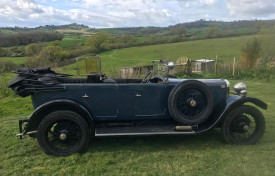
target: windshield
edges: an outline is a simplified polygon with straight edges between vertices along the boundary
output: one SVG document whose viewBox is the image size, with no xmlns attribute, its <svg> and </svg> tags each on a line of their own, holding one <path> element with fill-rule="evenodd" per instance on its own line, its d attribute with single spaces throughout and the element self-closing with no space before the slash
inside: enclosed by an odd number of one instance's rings
<svg viewBox="0 0 275 176">
<path fill-rule="evenodd" d="M 98 56 L 85 56 L 81 57 L 78 57 L 77 60 L 77 66 L 78 74 L 81 75 L 88 75 L 97 74 L 101 75 L 101 64 L 100 57 Z"/>
<path fill-rule="evenodd" d="M 156 77 L 167 77 L 168 72 L 168 68 L 167 67 L 168 61 L 164 60 L 153 60 L 153 76 Z"/>
</svg>

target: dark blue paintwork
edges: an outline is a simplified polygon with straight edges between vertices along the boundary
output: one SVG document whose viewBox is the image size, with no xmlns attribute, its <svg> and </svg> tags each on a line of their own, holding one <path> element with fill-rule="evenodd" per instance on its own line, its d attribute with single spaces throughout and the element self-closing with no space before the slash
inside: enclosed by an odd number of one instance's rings
<svg viewBox="0 0 275 176">
<path fill-rule="evenodd" d="M 62 105 L 69 108 L 72 108 L 80 113 L 85 109 L 84 116 L 88 116 L 88 121 L 92 124 L 100 122 L 121 122 L 125 121 L 154 120 L 157 122 L 162 122 L 166 120 L 172 120 L 168 107 L 168 97 L 170 92 L 174 86 L 189 79 L 177 79 L 169 78 L 168 81 L 164 81 L 163 83 L 147 83 L 143 84 L 139 83 L 96 83 L 74 84 L 65 84 L 59 85 L 65 87 L 64 91 L 40 92 L 32 96 L 32 100 L 35 111 L 30 117 L 30 129 L 35 129 L 37 124 L 40 122 L 43 113 L 47 113 L 53 107 L 57 109 Z M 213 96 L 214 107 L 210 116 L 206 121 L 199 125 L 195 133 L 200 133 L 208 130 L 218 125 L 222 119 L 226 116 L 229 111 L 247 102 L 251 102 L 264 109 L 268 106 L 263 102 L 255 98 L 247 97 L 233 96 L 227 97 L 226 82 L 221 79 L 197 79 L 208 86 Z"/>
<path fill-rule="evenodd" d="M 148 83 L 144 84 L 138 83 L 104 83 L 70 84 L 64 84 L 65 90 L 56 92 L 42 92 L 32 95 L 32 99 L 34 110 L 41 105 L 52 100 L 63 99 L 75 100 L 84 105 L 93 116 L 95 121 L 114 120 L 132 120 L 155 119 L 160 119 L 171 118 L 167 105 L 169 93 L 174 86 L 179 83 L 188 80 L 186 79 L 169 79 L 167 83 Z M 225 81 L 218 79 L 213 80 L 211 79 L 200 79 L 200 81 L 206 84 L 210 89 L 214 98 L 214 107 L 226 103 L 226 85 Z"/>
</svg>

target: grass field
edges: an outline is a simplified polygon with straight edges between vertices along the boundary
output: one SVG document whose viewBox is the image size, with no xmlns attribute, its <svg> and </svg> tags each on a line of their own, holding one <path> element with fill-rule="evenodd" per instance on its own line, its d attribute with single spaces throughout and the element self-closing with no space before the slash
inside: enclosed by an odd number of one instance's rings
<svg viewBox="0 0 275 176">
<path fill-rule="evenodd" d="M 206 133 L 195 136 L 159 136 L 137 137 L 113 137 L 97 138 L 92 141 L 88 149 L 85 153 L 60 158 L 46 155 L 39 148 L 36 140 L 29 138 L 20 140 L 14 136 L 18 131 L 18 120 L 26 117 L 33 111 L 31 105 L 30 97 L 22 98 L 12 95 L 8 97 L 0 99 L 0 175 L 40 175 L 44 174 L 55 175 L 128 175 L 216 175 L 245 175 L 249 176 L 266 175 L 274 175 L 275 171 L 275 119 L 273 113 L 275 110 L 274 89 L 275 81 L 253 80 L 245 81 L 248 88 L 248 95 L 258 97 L 267 103 L 269 107 L 267 111 L 262 111 L 266 119 L 266 132 L 262 140 L 257 145 L 245 146 L 228 145 L 224 142 L 219 129 L 212 130 Z M 7 81 L 12 75 L 12 74 L 3 75 Z M 237 82 L 233 80 L 231 85 Z"/>
<path fill-rule="evenodd" d="M 77 35 L 68 34 L 64 34 L 64 36 L 63 38 L 60 42 L 60 46 L 64 48 L 71 47 L 79 46 L 80 45 L 85 44 L 85 40 L 89 37 L 85 35 L 86 36 L 82 36 L 78 37 Z M 47 45 L 52 45 L 53 42 L 44 42 L 46 46 Z"/>
<path fill-rule="evenodd" d="M 30 57 L 0 57 L 0 61 L 11 61 L 16 64 L 22 64 Z"/>
<path fill-rule="evenodd" d="M 15 95 L 8 89 L 3 88 L 11 78 L 16 75 L 10 73 L 0 74 L 0 175 L 40 175 L 44 174 L 55 175 L 130 175 L 225 175 L 245 175 L 249 176 L 268 175 L 275 175 L 275 120 L 274 116 L 275 106 L 274 92 L 275 80 L 242 80 L 247 84 L 249 96 L 253 96 L 261 99 L 267 103 L 269 107 L 266 111 L 262 111 L 266 119 L 266 131 L 264 137 L 257 145 L 247 146 L 243 146 L 229 145 L 224 142 L 219 129 L 215 129 L 203 134 L 194 136 L 158 136 L 136 137 L 113 137 L 97 138 L 92 141 L 88 149 L 85 153 L 60 158 L 46 155 L 42 151 L 39 147 L 35 139 L 28 138 L 20 141 L 15 135 L 18 131 L 18 120 L 25 118 L 33 112 L 30 97 L 22 98 Z M 216 54 L 228 64 L 236 56 L 237 60 L 240 53 L 240 49 L 250 37 L 239 37 L 237 38 L 230 38 L 205 40 L 139 47 L 135 47 L 109 51 L 101 54 L 103 72 L 108 74 L 120 67 L 151 64 L 151 60 L 158 59 L 163 56 L 170 60 L 176 60 L 177 57 L 186 56 L 192 59 L 206 58 L 214 58 Z M 73 64 L 62 68 L 55 69 L 60 72 L 76 74 L 76 65 Z M 231 86 L 239 81 L 231 80 Z M 13 58 L 16 60 L 20 58 Z"/>
<path fill-rule="evenodd" d="M 126 49 L 113 50 L 99 54 L 102 58 L 102 63 L 107 69 L 115 65 L 128 66 L 136 65 L 151 64 L 151 61 L 163 58 L 173 61 L 180 57 L 185 56 L 193 60 L 198 59 L 204 58 L 208 58 L 215 59 L 216 55 L 222 60 L 226 63 L 232 63 L 235 56 L 238 61 L 239 59 L 241 49 L 245 44 L 250 37 L 233 37 L 231 38 L 224 38 L 216 39 L 200 40 L 185 42 L 167 44 L 155 45 L 139 47 L 125 48 Z"/>
<path fill-rule="evenodd" d="M 85 36 L 80 36 L 79 38 L 75 35 L 65 34 L 65 37 L 61 40 L 60 45 L 60 46 L 64 48 L 68 47 L 77 46 L 85 43 L 85 40 L 89 37 Z"/>
<path fill-rule="evenodd" d="M 251 36 L 245 36 L 243 37 L 237 37 L 214 39 L 202 40 L 165 44 L 154 45 L 138 47 L 133 47 L 121 49 L 116 49 L 104 52 L 100 54 L 103 73 L 110 75 L 115 71 L 122 67 L 134 66 L 143 65 L 148 65 L 152 64 L 152 60 L 159 60 L 160 58 L 164 58 L 170 61 L 176 61 L 180 57 L 185 56 L 193 60 L 205 58 L 210 59 L 215 59 L 216 55 L 219 55 L 219 60 L 225 63 L 233 63 L 233 59 L 235 56 L 238 63 L 241 49 L 245 44 L 247 40 L 251 39 Z M 70 70 L 68 73 L 72 74 L 71 70 L 76 70 L 76 63 L 68 66 L 64 67 L 65 72 L 66 71 Z"/>
</svg>

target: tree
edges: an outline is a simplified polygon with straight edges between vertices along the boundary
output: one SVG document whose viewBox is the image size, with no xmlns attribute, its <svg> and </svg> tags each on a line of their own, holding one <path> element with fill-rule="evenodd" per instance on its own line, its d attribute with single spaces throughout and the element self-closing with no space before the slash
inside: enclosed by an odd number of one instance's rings
<svg viewBox="0 0 275 176">
<path fill-rule="evenodd" d="M 55 46 L 60 46 L 60 40 L 56 40 L 52 42 L 52 45 Z"/>
<path fill-rule="evenodd" d="M 182 26 L 178 26 L 180 27 L 175 27 L 171 29 L 169 33 L 173 35 L 178 35 L 179 36 L 186 35 L 187 31 L 186 27 Z"/>
<path fill-rule="evenodd" d="M 27 62 L 27 65 L 30 67 L 38 67 L 51 66 L 55 66 L 57 65 L 65 59 L 69 58 L 70 54 L 70 52 L 65 50 L 59 46 L 46 46 L 48 47 L 44 47 L 38 55 Z"/>
<path fill-rule="evenodd" d="M 181 37 L 179 35 L 175 35 L 171 37 L 170 37 L 168 41 L 169 43 L 180 42 L 181 41 Z"/>
<path fill-rule="evenodd" d="M 262 27 L 259 33 L 258 38 L 259 41 L 262 47 L 261 54 L 261 59 L 260 61 L 262 65 L 266 64 L 272 60 L 275 56 L 275 49 L 274 51 L 275 45 L 275 28 L 274 26 L 272 27 Z"/>
<path fill-rule="evenodd" d="M 261 47 L 259 42 L 257 38 L 254 38 L 246 43 L 246 46 L 242 49 L 241 56 L 241 61 L 242 67 L 243 69 L 247 69 L 254 68 L 258 59 L 260 58 Z"/>
<path fill-rule="evenodd" d="M 39 54 L 39 53 L 41 49 L 41 47 L 36 43 L 31 43 L 33 44 L 29 44 L 26 48 L 26 52 L 25 50 L 27 56 L 33 56 Z"/>
<path fill-rule="evenodd" d="M 155 35 L 150 34 L 150 36 L 149 34 L 146 38 L 146 43 L 149 44 L 156 44 L 158 41 L 158 37 Z"/>
<path fill-rule="evenodd" d="M 135 37 L 131 35 L 122 35 L 120 38 L 120 40 L 121 42 L 126 44 L 135 43 L 137 41 L 136 37 Z"/>
<path fill-rule="evenodd" d="M 18 69 L 18 65 L 14 63 L 11 61 L 5 61 L 7 62 L 0 61 L 0 73 L 10 72 L 11 71 L 16 69 L 17 67 Z"/>
<path fill-rule="evenodd" d="M 8 53 L 6 49 L 0 48 L 0 57 L 8 56 L 7 55 Z"/>
<path fill-rule="evenodd" d="M 208 27 L 208 30 L 206 35 L 209 39 L 210 38 L 214 37 L 215 34 L 218 30 L 218 26 L 215 25 L 215 26 Z"/>
<path fill-rule="evenodd" d="M 109 37 L 109 34 L 107 32 L 103 31 L 102 31 L 100 32 L 99 32 L 93 35 L 86 40 L 86 45 L 89 46 L 90 46 L 96 49 L 98 53 L 99 52 L 102 50 L 102 46 L 104 42 L 106 42 Z"/>
<path fill-rule="evenodd" d="M 254 25 L 254 28 L 258 31 L 256 32 L 260 32 L 261 28 L 263 28 L 267 25 L 263 22 L 265 21 L 256 21 Z"/>
<path fill-rule="evenodd" d="M 32 43 L 43 42 L 47 42 L 56 40 L 60 40 L 63 38 L 63 34 L 57 32 L 51 31 L 53 32 L 34 31 L 30 31 L 28 32 L 21 32 L 13 34 L 0 34 L 0 46 L 7 47 L 13 46 L 26 45 Z"/>
</svg>

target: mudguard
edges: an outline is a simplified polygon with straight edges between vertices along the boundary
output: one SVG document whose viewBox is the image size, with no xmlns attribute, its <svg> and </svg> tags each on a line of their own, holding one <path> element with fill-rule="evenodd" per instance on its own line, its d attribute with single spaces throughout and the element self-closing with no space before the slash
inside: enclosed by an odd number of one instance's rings
<svg viewBox="0 0 275 176">
<path fill-rule="evenodd" d="M 267 104 L 260 100 L 256 98 L 252 97 L 248 97 L 234 96 L 230 96 L 227 100 L 227 105 L 225 111 L 230 108 L 230 109 L 235 107 L 238 106 L 243 105 L 241 104 L 247 103 L 249 102 L 254 104 L 263 109 L 267 109 Z"/>
<path fill-rule="evenodd" d="M 215 127 L 221 122 L 223 121 L 223 120 L 228 114 L 232 110 L 237 107 L 242 105 L 246 103 L 252 103 L 259 107 L 263 109 L 267 109 L 267 104 L 262 101 L 259 99 L 252 97 L 247 97 L 235 96 L 236 95 L 228 97 L 226 102 L 227 104 L 224 110 L 219 116 L 216 121 L 207 127 L 197 131 L 196 133 L 201 133 L 209 130 Z"/>
<path fill-rule="evenodd" d="M 71 110 L 76 112 L 83 116 L 88 123 L 90 127 L 93 127 L 93 117 L 91 113 L 82 105 L 72 100 L 66 99 L 56 99 L 58 100 L 53 100 L 43 104 L 36 108 L 34 112 L 27 120 L 28 120 L 28 124 L 24 127 L 25 132 L 36 130 L 39 124 L 44 117 L 48 114 L 54 111 L 63 110 Z"/>
</svg>

